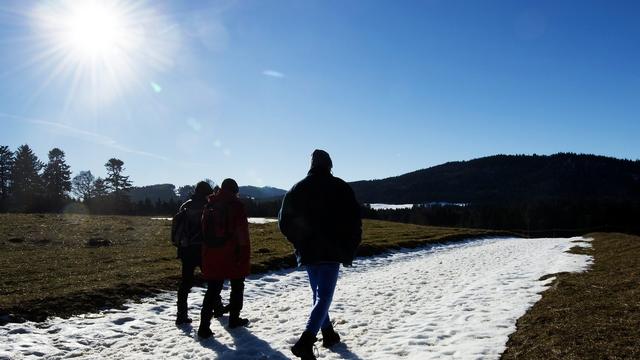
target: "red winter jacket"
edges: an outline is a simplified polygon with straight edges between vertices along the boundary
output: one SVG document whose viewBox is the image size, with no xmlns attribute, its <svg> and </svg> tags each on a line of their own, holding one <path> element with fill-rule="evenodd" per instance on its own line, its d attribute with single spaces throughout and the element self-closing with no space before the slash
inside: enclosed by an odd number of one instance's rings
<svg viewBox="0 0 640 360">
<path fill-rule="evenodd" d="M 222 247 L 209 247 L 204 243 L 202 247 L 202 266 L 201 266 L 203 278 L 207 280 L 213 280 L 236 279 L 248 276 L 250 272 L 250 241 L 247 216 L 244 207 L 235 194 L 221 189 L 218 194 L 209 196 L 209 204 L 216 204 L 225 203 L 229 208 L 229 217 L 231 237 L 225 243 Z"/>
</svg>

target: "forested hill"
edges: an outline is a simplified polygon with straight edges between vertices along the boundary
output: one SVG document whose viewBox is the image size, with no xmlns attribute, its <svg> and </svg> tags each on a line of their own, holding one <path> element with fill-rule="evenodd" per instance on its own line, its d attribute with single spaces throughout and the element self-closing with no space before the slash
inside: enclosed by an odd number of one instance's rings
<svg viewBox="0 0 640 360">
<path fill-rule="evenodd" d="M 451 162 L 398 176 L 379 180 L 359 181 L 351 183 L 359 201 L 369 203 L 415 203 L 442 202 L 485 203 L 542 200 L 581 200 L 640 201 L 640 161 L 623 160 L 609 157 L 568 153 L 560 153 L 548 156 L 528 155 L 498 155 L 466 161 Z"/>
</svg>

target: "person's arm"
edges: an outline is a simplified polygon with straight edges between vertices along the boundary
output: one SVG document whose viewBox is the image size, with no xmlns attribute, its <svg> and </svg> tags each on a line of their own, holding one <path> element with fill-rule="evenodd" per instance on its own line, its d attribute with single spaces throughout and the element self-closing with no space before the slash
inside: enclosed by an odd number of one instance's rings
<svg viewBox="0 0 640 360">
<path fill-rule="evenodd" d="M 292 196 L 293 198 L 292 191 L 288 191 L 284 196 L 281 208 L 279 212 L 278 221 L 278 225 L 280 230 L 289 242 L 294 243 L 294 239 L 293 238 L 294 232 L 292 228 L 293 219 L 295 216 L 295 210 L 293 206 Z"/>
<path fill-rule="evenodd" d="M 248 263 L 250 260 L 250 237 L 248 221 L 247 215 L 243 205 L 238 203 L 237 207 L 238 208 L 234 209 L 237 215 L 235 219 L 234 230 L 236 238 L 236 256 L 238 263 Z"/>
<path fill-rule="evenodd" d="M 237 238 L 237 242 L 239 246 L 250 246 L 250 239 L 248 223 L 248 219 L 243 205 L 239 204 L 237 208 L 237 215 L 236 219 L 235 230 Z"/>
<path fill-rule="evenodd" d="M 351 241 L 350 245 L 353 255 L 355 255 L 355 253 L 362 240 L 362 230 L 361 209 L 359 204 L 351 187 L 347 183 L 347 194 L 349 213 L 351 228 L 351 235 L 350 239 Z"/>
</svg>

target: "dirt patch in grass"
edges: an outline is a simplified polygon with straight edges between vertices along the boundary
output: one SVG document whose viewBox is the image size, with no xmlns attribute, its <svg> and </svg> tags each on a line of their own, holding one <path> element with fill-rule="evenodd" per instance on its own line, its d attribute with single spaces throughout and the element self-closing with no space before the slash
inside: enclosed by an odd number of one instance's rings
<svg viewBox="0 0 640 360">
<path fill-rule="evenodd" d="M 151 295 L 159 291 L 176 289 L 180 267 L 175 248 L 169 243 L 170 221 L 139 217 L 114 216 L 0 214 L 0 322 L 29 320 L 41 321 L 50 316 L 67 316 L 120 306 L 129 300 Z M 433 227 L 365 220 L 363 225 L 364 237 L 358 256 L 367 256 L 402 247 L 415 247 L 427 244 L 490 236 L 505 236 L 514 234 L 486 230 Z M 250 225 L 252 248 L 252 274 L 296 266 L 292 248 L 279 231 L 275 223 Z"/>
<path fill-rule="evenodd" d="M 503 359 L 640 359 L 640 237 L 616 233 L 592 233 L 584 236 L 593 238 L 593 249 L 573 248 L 577 253 L 588 253 L 594 256 L 594 264 L 589 271 L 582 273 L 567 273 L 559 274 L 551 287 L 543 293 L 543 297 L 517 322 L 517 331 L 510 336 Z"/>
</svg>

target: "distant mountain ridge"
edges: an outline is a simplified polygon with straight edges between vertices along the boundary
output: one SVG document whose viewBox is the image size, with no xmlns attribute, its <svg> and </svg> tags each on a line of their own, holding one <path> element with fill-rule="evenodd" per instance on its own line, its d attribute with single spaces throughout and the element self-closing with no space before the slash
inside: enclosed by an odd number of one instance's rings
<svg viewBox="0 0 640 360">
<path fill-rule="evenodd" d="M 162 201 L 169 201 L 173 200 L 177 201 L 178 197 L 176 193 L 176 189 L 175 185 L 171 184 L 157 184 L 153 185 L 150 185 L 138 187 L 132 187 L 129 191 L 129 196 L 132 202 L 137 202 L 144 201 L 148 198 L 151 202 Z"/>
<path fill-rule="evenodd" d="M 129 191 L 129 196 L 132 202 L 137 202 L 144 201 L 147 199 L 154 203 L 157 201 L 165 202 L 172 201 L 182 201 L 178 195 L 176 186 L 172 184 L 156 184 L 154 185 L 150 185 L 138 187 L 132 187 Z M 251 198 L 258 200 L 274 199 L 282 197 L 287 192 L 285 190 L 267 186 L 263 187 L 249 186 L 240 186 L 240 196 Z"/>
<path fill-rule="evenodd" d="M 640 200 L 640 161 L 626 160 L 603 156 L 568 153 L 560 153 L 552 155 L 497 155 L 466 161 L 449 162 L 444 164 L 385 179 L 350 182 L 360 202 L 397 204 L 439 202 L 482 203 L 493 202 L 541 200 L 558 200 L 579 198 L 600 199 L 619 201 Z"/>
<path fill-rule="evenodd" d="M 240 186 L 239 189 L 240 196 L 252 198 L 260 200 L 276 198 L 283 197 L 287 191 L 282 189 L 266 186 L 262 187 L 250 186 Z"/>
</svg>

